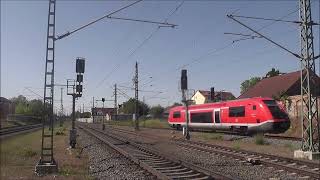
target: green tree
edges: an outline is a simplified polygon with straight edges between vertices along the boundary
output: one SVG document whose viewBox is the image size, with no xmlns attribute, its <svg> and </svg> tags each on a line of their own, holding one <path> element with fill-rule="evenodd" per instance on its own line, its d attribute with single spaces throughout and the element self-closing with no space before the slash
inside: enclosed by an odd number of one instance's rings
<svg viewBox="0 0 320 180">
<path fill-rule="evenodd" d="M 27 102 L 27 100 L 25 96 L 21 95 L 17 96 L 19 97 L 14 97 L 9 100 L 14 103 L 16 105 L 20 104 L 18 103 L 26 104 Z"/>
<path fill-rule="evenodd" d="M 30 115 L 37 116 L 42 116 L 43 114 L 43 104 L 42 100 L 34 99 L 28 102 L 28 112 Z"/>
<path fill-rule="evenodd" d="M 175 102 L 171 107 L 182 106 L 183 104 Z"/>
<path fill-rule="evenodd" d="M 121 109 L 120 107 L 119 111 L 126 114 L 134 114 L 135 112 L 135 99 L 131 98 L 129 100 L 123 103 Z M 149 113 L 149 109 L 150 110 L 148 105 L 140 101 L 138 101 L 138 105 L 139 113 L 140 117 L 141 115 L 145 115 Z"/>
<path fill-rule="evenodd" d="M 246 80 L 241 83 L 241 88 L 240 86 L 241 92 L 241 94 L 248 90 L 250 88 L 257 84 L 261 79 L 260 77 L 253 77 L 248 80 Z"/>
<path fill-rule="evenodd" d="M 150 108 L 150 115 L 151 113 L 152 117 L 156 117 L 157 118 L 162 117 L 164 110 L 164 108 L 162 106 L 158 105 L 156 106 L 154 106 Z"/>
<path fill-rule="evenodd" d="M 279 70 L 277 68 L 277 70 L 274 68 L 273 68 L 268 72 L 267 72 L 265 77 L 268 77 L 266 78 L 277 76 L 281 74 Z"/>
</svg>

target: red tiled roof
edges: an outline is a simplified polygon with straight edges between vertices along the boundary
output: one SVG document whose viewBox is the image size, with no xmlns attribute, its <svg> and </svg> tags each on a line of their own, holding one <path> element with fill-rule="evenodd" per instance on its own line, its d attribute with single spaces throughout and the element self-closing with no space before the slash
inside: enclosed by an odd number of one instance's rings
<svg viewBox="0 0 320 180">
<path fill-rule="evenodd" d="M 102 113 L 104 115 L 108 114 L 111 115 L 115 112 L 115 109 L 113 108 L 92 108 L 92 113 L 95 114 L 98 112 Z"/>
<path fill-rule="evenodd" d="M 254 86 L 239 96 L 238 99 L 244 98 L 257 97 L 261 96 L 262 97 L 271 97 L 276 96 L 282 93 L 288 92 L 289 89 L 298 83 L 300 83 L 300 79 L 301 73 L 300 71 L 295 71 L 297 72 L 293 72 L 281 75 L 263 79 Z M 318 76 L 318 81 L 320 80 Z M 298 91 L 300 92 L 300 87 Z"/>
</svg>

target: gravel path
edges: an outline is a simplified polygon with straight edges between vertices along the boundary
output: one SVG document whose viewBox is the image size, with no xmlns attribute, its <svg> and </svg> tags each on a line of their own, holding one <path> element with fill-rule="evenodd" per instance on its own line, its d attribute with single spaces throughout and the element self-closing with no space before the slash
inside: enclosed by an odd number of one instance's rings
<svg viewBox="0 0 320 180">
<path fill-rule="evenodd" d="M 81 130 L 78 130 L 79 134 L 78 139 L 79 144 L 81 144 L 81 147 L 84 147 L 84 151 L 88 154 L 90 166 L 89 167 L 89 174 L 96 179 L 128 179 L 126 180 L 135 179 L 154 179 L 154 177 L 143 169 L 112 149 L 101 143 L 101 142 L 90 136 Z"/>
</svg>

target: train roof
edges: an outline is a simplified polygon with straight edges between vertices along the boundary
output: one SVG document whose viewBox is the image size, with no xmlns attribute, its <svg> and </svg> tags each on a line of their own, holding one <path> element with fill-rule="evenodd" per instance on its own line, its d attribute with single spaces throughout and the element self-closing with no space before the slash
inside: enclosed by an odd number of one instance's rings
<svg viewBox="0 0 320 180">
<path fill-rule="evenodd" d="M 199 108 L 203 107 L 204 108 L 210 106 L 219 106 L 226 105 L 226 103 L 235 102 L 252 101 L 256 101 L 269 100 L 273 100 L 273 98 L 265 97 L 252 97 L 254 98 L 249 98 L 239 99 L 224 101 L 219 102 L 209 103 L 194 105 L 190 105 L 189 108 L 195 108 L 195 107 Z M 170 109 L 171 110 L 179 110 L 184 108 L 184 106 L 177 106 Z"/>
</svg>

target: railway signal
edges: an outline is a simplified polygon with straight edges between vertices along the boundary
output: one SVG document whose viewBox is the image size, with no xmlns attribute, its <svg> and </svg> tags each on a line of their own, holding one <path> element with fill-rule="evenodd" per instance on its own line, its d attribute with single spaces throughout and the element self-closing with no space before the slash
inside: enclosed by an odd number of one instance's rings
<svg viewBox="0 0 320 180">
<path fill-rule="evenodd" d="M 67 82 L 67 94 L 72 96 L 72 127 L 70 130 L 69 143 L 72 148 L 75 148 L 76 143 L 76 139 L 77 133 L 75 127 L 75 118 L 76 120 L 75 113 L 75 99 L 82 96 L 82 89 L 83 78 L 83 74 L 85 70 L 85 59 L 83 58 L 77 58 L 76 61 L 76 68 L 77 78 L 76 80 L 72 79 L 68 79 Z"/>
<path fill-rule="evenodd" d="M 187 74 L 187 70 L 183 69 L 181 72 L 181 85 L 182 97 L 182 101 L 185 105 L 186 111 L 185 115 L 186 117 L 186 124 L 187 125 L 183 126 L 183 134 L 188 141 L 190 139 L 189 126 L 189 122 L 188 107 L 188 103 L 189 103 L 187 99 L 186 94 L 188 90 L 188 85 Z"/>
</svg>

